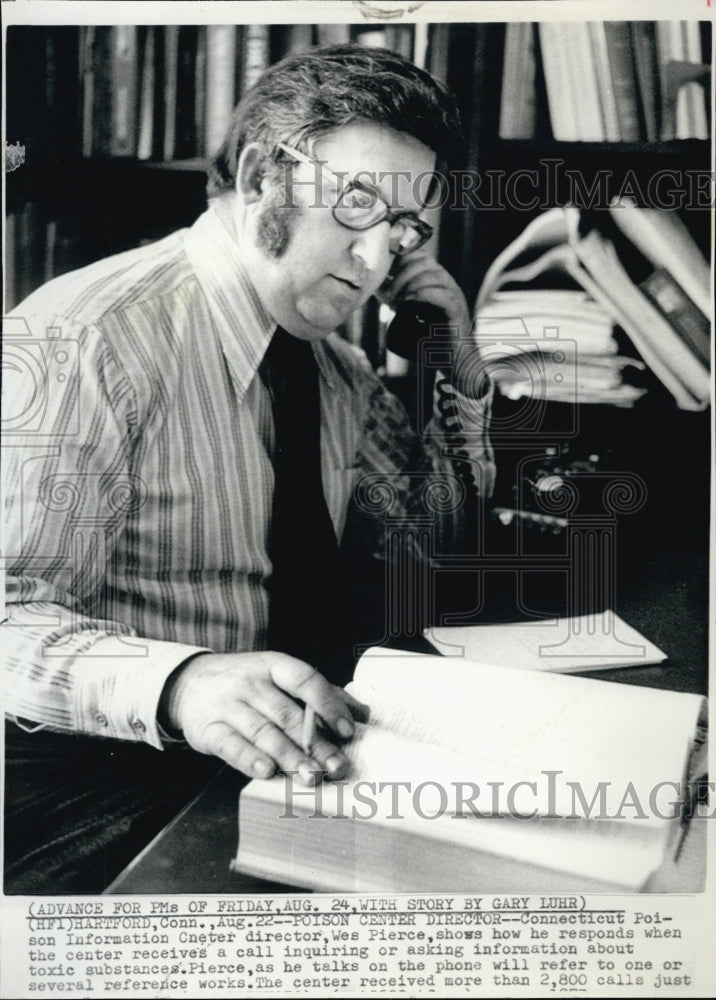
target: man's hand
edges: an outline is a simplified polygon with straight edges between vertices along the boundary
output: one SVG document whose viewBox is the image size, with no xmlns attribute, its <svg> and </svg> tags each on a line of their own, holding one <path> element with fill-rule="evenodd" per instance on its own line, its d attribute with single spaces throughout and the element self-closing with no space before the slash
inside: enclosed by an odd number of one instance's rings
<svg viewBox="0 0 716 1000">
<path fill-rule="evenodd" d="M 471 325 L 470 315 L 464 294 L 455 280 L 427 251 L 417 251 L 402 258 L 396 256 L 390 275 L 379 291 L 378 298 L 396 309 L 404 302 L 410 301 L 430 303 L 440 308 L 445 315 L 445 323 L 453 328 L 455 338 L 469 339 Z"/>
<path fill-rule="evenodd" d="M 439 325 L 446 327 L 440 332 L 448 335 L 453 354 L 448 379 L 458 391 L 470 398 L 479 398 L 484 395 L 489 383 L 485 366 L 471 332 L 471 321 L 465 297 L 457 283 L 437 261 L 426 253 L 418 251 L 403 258 L 396 258 L 390 275 L 379 291 L 378 298 L 397 310 L 404 302 L 427 303 L 438 308 L 443 315 Z M 425 330 L 415 329 L 416 347 L 418 338 L 425 335 Z"/>
<path fill-rule="evenodd" d="M 367 722 L 368 708 L 331 683 L 305 662 L 279 652 L 253 652 L 232 654 L 200 654 L 180 665 L 168 679 L 160 703 L 160 709 L 171 726 L 179 730 L 194 750 L 216 756 L 250 777 L 270 777 L 277 769 L 296 772 L 307 785 L 316 782 L 316 772 L 325 771 L 331 779 L 342 777 L 348 768 L 346 758 L 331 740 L 317 732 L 310 757 L 301 748 L 304 708 L 300 702 L 310 706 L 338 741 L 349 739 L 354 733 L 354 719 Z"/>
</svg>

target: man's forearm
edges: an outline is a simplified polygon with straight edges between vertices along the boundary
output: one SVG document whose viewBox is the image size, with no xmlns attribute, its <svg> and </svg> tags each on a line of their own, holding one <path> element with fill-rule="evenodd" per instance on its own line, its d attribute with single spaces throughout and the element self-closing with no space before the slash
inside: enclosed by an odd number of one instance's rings
<svg viewBox="0 0 716 1000">
<path fill-rule="evenodd" d="M 8 616 L 2 627 L 7 677 L 5 701 L 6 713 L 27 729 L 36 727 L 144 742 L 162 748 L 162 736 L 157 727 L 157 707 L 166 679 L 180 663 L 204 649 L 183 644 L 142 638 L 125 626 L 80 615 L 58 604 L 47 602 L 8 605 Z"/>
</svg>

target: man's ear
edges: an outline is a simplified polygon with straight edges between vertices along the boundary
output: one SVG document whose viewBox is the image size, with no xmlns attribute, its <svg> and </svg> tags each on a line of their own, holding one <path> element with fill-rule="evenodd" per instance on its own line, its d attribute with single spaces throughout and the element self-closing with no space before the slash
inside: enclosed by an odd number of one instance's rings
<svg viewBox="0 0 716 1000">
<path fill-rule="evenodd" d="M 260 200 L 263 193 L 263 188 L 265 153 L 264 147 L 259 143 L 251 143 L 242 149 L 237 166 L 235 186 L 237 193 L 246 205 Z"/>
</svg>

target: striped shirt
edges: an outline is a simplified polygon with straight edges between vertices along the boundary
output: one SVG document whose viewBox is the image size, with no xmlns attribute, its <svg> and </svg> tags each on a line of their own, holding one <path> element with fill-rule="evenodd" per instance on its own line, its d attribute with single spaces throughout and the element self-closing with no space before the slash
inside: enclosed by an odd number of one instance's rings
<svg viewBox="0 0 716 1000">
<path fill-rule="evenodd" d="M 9 670 L 5 710 L 21 724 L 163 744 L 155 714 L 163 685 L 173 669 L 197 651 L 247 651 L 265 648 L 271 566 L 266 549 L 273 492 L 273 424 L 269 397 L 257 370 L 276 325 L 262 306 L 240 261 L 235 235 L 219 201 L 189 229 L 51 281 L 24 301 L 6 321 L 5 454 L 7 512 L 8 602 L 3 639 Z M 456 484 L 441 424 L 434 420 L 421 441 L 411 431 L 403 408 L 343 340 L 334 335 L 313 345 L 320 376 L 322 476 L 327 505 L 339 540 L 349 517 L 360 517 L 367 544 L 379 551 L 386 516 L 411 516 L 419 507 L 429 479 Z M 491 492 L 494 468 L 487 432 L 490 395 L 480 400 L 459 399 L 473 474 L 483 495 Z M 441 546 L 459 546 L 461 505 L 439 502 Z"/>
</svg>

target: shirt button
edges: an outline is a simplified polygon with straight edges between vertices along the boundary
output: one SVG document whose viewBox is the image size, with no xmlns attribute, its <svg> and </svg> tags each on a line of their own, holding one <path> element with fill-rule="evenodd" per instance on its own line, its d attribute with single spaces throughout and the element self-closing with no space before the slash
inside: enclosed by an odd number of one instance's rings
<svg viewBox="0 0 716 1000">
<path fill-rule="evenodd" d="M 130 722 L 131 728 L 136 731 L 134 732 L 141 733 L 145 732 L 146 728 L 144 723 L 139 719 L 135 718 Z"/>
<path fill-rule="evenodd" d="M 95 720 L 98 725 L 105 727 L 108 725 L 108 719 L 103 713 L 99 713 L 95 715 Z"/>
</svg>

